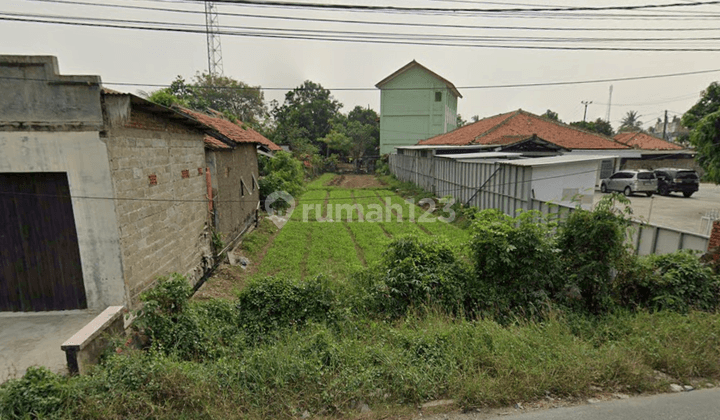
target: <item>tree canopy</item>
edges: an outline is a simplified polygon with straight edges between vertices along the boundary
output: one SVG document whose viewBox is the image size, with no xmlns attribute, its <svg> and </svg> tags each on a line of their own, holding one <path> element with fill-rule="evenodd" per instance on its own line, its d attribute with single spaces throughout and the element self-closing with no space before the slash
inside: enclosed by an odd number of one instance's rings
<svg viewBox="0 0 720 420">
<path fill-rule="evenodd" d="M 263 93 L 260 86 L 251 86 L 226 76 L 211 75 L 206 73 L 197 73 L 194 78 L 192 83 L 187 83 L 181 76 L 177 76 L 169 87 L 153 92 L 148 99 L 165 106 L 180 105 L 199 111 L 205 111 L 212 109 L 223 113 L 230 118 L 238 119 L 253 126 L 257 126 L 263 122 L 268 115 Z"/>
<path fill-rule="evenodd" d="M 569 125 L 589 131 L 595 132 L 601 134 L 611 137 L 615 134 L 611 124 L 601 118 L 597 118 L 597 120 L 588 122 L 584 121 L 579 121 L 570 123 Z"/>
<path fill-rule="evenodd" d="M 702 91 L 700 100 L 694 105 L 682 116 L 681 123 L 684 126 L 692 129 L 705 117 L 720 110 L 720 84 L 717 82 L 712 82 L 706 89 Z"/>
<path fill-rule="evenodd" d="M 689 141 L 697 149 L 697 161 L 706 172 L 705 177 L 715 183 L 720 183 L 720 85 L 716 82 L 712 82 L 702 93 L 701 99 L 682 116 L 681 123 L 691 129 Z"/>
<path fill-rule="evenodd" d="M 321 139 L 328 135 L 332 129 L 332 121 L 337 115 L 343 104 L 333 98 L 330 92 L 319 84 L 307 80 L 300 86 L 286 93 L 284 103 L 280 105 L 275 103 L 271 112 L 275 121 L 275 131 L 272 135 L 274 142 L 281 144 L 289 144 L 294 150 L 305 149 L 309 152 L 320 149 L 326 150 L 327 146 Z"/>
<path fill-rule="evenodd" d="M 639 120 L 640 116 L 637 111 L 629 110 L 625 115 L 621 121 L 620 127 L 618 131 L 642 131 L 642 122 Z"/>
<path fill-rule="evenodd" d="M 549 109 L 547 109 L 545 113 L 540 116 L 551 120 L 560 122 L 559 116 L 558 113 L 553 111 Z"/>
</svg>

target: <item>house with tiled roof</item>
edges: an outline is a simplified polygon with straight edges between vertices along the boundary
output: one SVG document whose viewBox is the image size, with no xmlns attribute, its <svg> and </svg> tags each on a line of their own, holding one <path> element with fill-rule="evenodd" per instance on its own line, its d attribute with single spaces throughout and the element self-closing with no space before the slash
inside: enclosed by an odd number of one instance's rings
<svg viewBox="0 0 720 420">
<path fill-rule="evenodd" d="M 586 131 L 521 110 L 506 113 L 483 119 L 448 133 L 439 135 L 417 143 L 421 145 L 483 145 L 510 146 L 528 140 L 534 136 L 562 148 L 569 150 L 607 150 L 618 151 L 630 148 L 626 145 L 616 142 L 609 138 L 600 134 Z"/>
<path fill-rule="evenodd" d="M 682 146 L 656 137 L 641 131 L 637 132 L 622 132 L 617 134 L 613 137 L 615 141 L 636 149 L 649 150 L 685 150 Z"/>
<path fill-rule="evenodd" d="M 394 153 L 395 147 L 414 144 L 421 140 L 452 131 L 457 127 L 457 100 L 463 96 L 451 82 L 414 60 L 375 84 L 381 92 L 380 141 L 380 154 Z"/>
<path fill-rule="evenodd" d="M 243 123 L 230 121 L 220 113 L 210 111 L 213 115 L 176 106 L 177 111 L 215 130 L 203 138 L 206 147 L 205 159 L 206 167 L 210 175 L 211 191 L 213 199 L 212 217 L 215 230 L 227 240 L 235 239 L 256 220 L 259 203 L 259 186 L 258 153 L 263 151 L 274 152 L 282 149 L 274 143 Z"/>
<path fill-rule="evenodd" d="M 694 150 L 688 149 L 680 145 L 654 136 L 645 132 L 622 132 L 615 135 L 614 140 L 631 148 L 640 151 L 641 155 L 639 158 L 630 158 L 624 159 L 622 169 L 652 169 L 668 167 L 701 170 L 695 159 L 696 154 Z"/>
<path fill-rule="evenodd" d="M 99 76 L 61 75 L 55 56 L 0 56 L 0 145 L 0 209 L 0 224 L 5 230 L 0 233 L 0 267 L 11 267 L 0 274 L 0 311 L 49 311 L 87 309 L 101 311 L 110 306 L 135 307 L 141 294 L 159 278 L 175 272 L 183 274 L 195 285 L 214 263 L 212 233 L 220 232 L 228 244 L 254 220 L 259 203 L 257 148 L 272 151 L 280 148 L 250 128 L 216 116 L 165 107 L 135 95 L 104 88 Z"/>
</svg>

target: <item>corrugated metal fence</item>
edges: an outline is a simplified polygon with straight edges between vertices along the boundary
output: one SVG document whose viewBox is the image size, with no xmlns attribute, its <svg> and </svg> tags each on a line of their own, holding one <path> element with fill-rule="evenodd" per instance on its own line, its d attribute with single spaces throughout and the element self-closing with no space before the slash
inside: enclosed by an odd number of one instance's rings
<svg viewBox="0 0 720 420">
<path fill-rule="evenodd" d="M 483 209 L 495 208 L 514 216 L 518 210 L 537 210 L 545 214 L 555 214 L 560 222 L 577 209 L 569 206 L 545 202 L 532 198 L 531 191 L 532 168 L 501 164 L 496 162 L 460 162 L 453 159 L 413 156 L 392 154 L 389 158 L 390 171 L 401 181 L 413 183 L 439 197 L 451 196 L 463 203 Z M 680 249 L 688 249 L 706 252 L 710 236 L 664 227 L 634 222 L 630 241 L 639 255 L 670 253 Z"/>
</svg>

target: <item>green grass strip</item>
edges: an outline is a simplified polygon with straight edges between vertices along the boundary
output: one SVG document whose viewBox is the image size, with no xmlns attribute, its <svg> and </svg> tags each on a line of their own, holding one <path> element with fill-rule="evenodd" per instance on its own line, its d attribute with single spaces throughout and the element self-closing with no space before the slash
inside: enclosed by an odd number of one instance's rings
<svg viewBox="0 0 720 420">
<path fill-rule="evenodd" d="M 333 222 L 317 222 L 315 223 L 305 223 L 312 231 L 311 235 L 312 239 L 307 257 L 305 273 L 305 277 L 313 277 L 320 274 L 324 274 L 339 280 L 346 278 L 354 271 L 363 265 L 358 258 L 354 243 L 343 223 Z"/>
</svg>

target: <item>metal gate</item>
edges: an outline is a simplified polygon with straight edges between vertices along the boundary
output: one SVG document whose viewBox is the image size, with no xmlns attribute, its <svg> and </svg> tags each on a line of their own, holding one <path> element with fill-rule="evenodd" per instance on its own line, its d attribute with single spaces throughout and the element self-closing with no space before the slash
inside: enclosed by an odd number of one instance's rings
<svg viewBox="0 0 720 420">
<path fill-rule="evenodd" d="M 87 308 L 77 235 L 66 173 L 0 173 L 0 311 L 43 311 Z"/>
<path fill-rule="evenodd" d="M 606 179 L 610 177 L 613 173 L 614 171 L 614 167 L 613 160 L 604 160 L 601 162 L 600 175 L 600 179 Z"/>
</svg>

